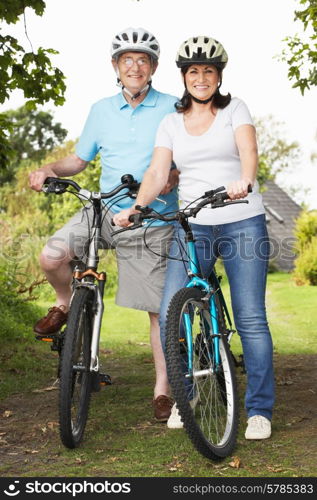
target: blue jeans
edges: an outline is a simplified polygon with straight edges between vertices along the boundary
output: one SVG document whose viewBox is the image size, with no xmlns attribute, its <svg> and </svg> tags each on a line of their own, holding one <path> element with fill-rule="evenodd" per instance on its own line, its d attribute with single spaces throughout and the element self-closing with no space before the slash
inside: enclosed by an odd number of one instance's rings
<svg viewBox="0 0 317 500">
<path fill-rule="evenodd" d="M 265 304 L 265 295 L 269 250 L 269 242 L 264 215 L 260 215 L 237 222 L 211 226 L 191 224 L 195 239 L 197 253 L 203 276 L 207 279 L 217 258 L 221 256 L 223 260 L 230 287 L 232 307 L 236 329 L 241 339 L 247 376 L 247 386 L 245 398 L 245 405 L 248 417 L 259 414 L 271 420 L 274 397 L 273 349 L 271 336 L 267 322 Z M 189 282 L 184 263 L 178 260 L 168 260 L 164 293 L 161 305 L 160 316 L 161 340 L 165 350 L 166 322 L 166 316 L 169 303 L 174 294 Z M 187 257 L 184 253 L 185 245 L 183 228 L 176 226 L 174 236 L 169 254 L 173 258 Z"/>
</svg>

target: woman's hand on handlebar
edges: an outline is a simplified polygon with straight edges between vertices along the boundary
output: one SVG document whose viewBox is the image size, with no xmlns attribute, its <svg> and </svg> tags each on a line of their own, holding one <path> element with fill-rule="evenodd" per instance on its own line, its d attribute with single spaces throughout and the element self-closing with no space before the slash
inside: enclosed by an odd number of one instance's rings
<svg viewBox="0 0 317 500">
<path fill-rule="evenodd" d="M 114 215 L 113 220 L 113 222 L 116 226 L 125 227 L 131 226 L 133 223 L 128 220 L 131 215 L 141 213 L 138 211 L 134 209 L 136 208 L 132 207 L 131 208 L 123 210 L 120 212 Z"/>
<path fill-rule="evenodd" d="M 231 182 L 228 186 L 227 188 L 227 192 L 231 200 L 237 200 L 243 198 L 245 198 L 252 190 L 252 182 L 249 178 L 244 178 L 239 180 Z"/>
</svg>

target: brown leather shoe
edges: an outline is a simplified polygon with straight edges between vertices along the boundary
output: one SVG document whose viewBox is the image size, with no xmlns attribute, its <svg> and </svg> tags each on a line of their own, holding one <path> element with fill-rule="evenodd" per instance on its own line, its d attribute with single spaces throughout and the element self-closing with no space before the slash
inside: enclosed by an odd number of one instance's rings
<svg viewBox="0 0 317 500">
<path fill-rule="evenodd" d="M 34 331 L 39 335 L 43 335 L 43 336 L 52 334 L 56 332 L 66 323 L 68 314 L 61 309 L 65 306 L 57 307 L 56 306 L 49 309 L 47 315 L 39 320 L 37 322 L 34 326 Z"/>
<path fill-rule="evenodd" d="M 155 399 L 153 399 L 152 403 L 154 410 L 154 415 L 156 419 L 160 422 L 166 422 L 170 416 L 172 407 L 174 402 L 172 398 L 169 397 L 164 395 L 160 395 Z"/>
</svg>

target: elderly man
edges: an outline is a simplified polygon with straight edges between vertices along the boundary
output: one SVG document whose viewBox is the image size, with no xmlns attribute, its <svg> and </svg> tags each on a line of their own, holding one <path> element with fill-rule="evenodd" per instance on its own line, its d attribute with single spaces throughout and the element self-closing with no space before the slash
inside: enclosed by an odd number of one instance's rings
<svg viewBox="0 0 317 500">
<path fill-rule="evenodd" d="M 111 48 L 112 63 L 121 91 L 117 95 L 102 99 L 93 105 L 86 122 L 75 153 L 61 160 L 43 166 L 30 174 L 30 188 L 40 191 L 46 176 L 68 177 L 81 172 L 100 152 L 102 168 L 100 183 L 101 191 L 108 192 L 118 185 L 123 174 L 130 173 L 140 182 L 150 163 L 157 127 L 166 114 L 174 111 L 175 97 L 155 91 L 151 85 L 152 76 L 157 68 L 160 49 L 155 37 L 145 29 L 127 28 L 114 37 Z M 167 421 L 173 404 L 167 378 L 165 361 L 160 340 L 158 317 L 166 264 L 164 256 L 172 235 L 172 227 L 160 224 L 147 230 L 147 243 L 158 255 L 148 251 L 143 245 L 142 229 L 112 237 L 111 216 L 133 204 L 130 198 L 114 201 L 104 220 L 102 231 L 102 247 L 116 249 L 119 275 L 119 283 L 116 301 L 118 305 L 147 311 L 150 319 L 150 336 L 156 374 L 153 403 L 155 418 L 160 421 Z M 84 250 L 87 237 L 91 210 L 84 208 L 50 238 L 40 257 L 40 264 L 49 282 L 56 291 L 56 305 L 51 308 L 47 315 L 36 323 L 34 330 L 38 335 L 54 334 L 66 322 L 71 292 L 72 271 L 71 262 L 75 257 L 84 260 Z M 177 171 L 172 169 L 169 182 L 160 195 L 165 203 L 156 200 L 152 206 L 161 213 L 177 209 L 177 198 L 174 187 Z"/>
</svg>

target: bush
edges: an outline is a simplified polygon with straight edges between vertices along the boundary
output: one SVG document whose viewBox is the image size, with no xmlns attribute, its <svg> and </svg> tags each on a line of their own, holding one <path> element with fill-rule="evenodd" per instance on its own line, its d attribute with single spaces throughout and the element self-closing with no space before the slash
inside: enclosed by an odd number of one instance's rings
<svg viewBox="0 0 317 500">
<path fill-rule="evenodd" d="M 298 256 L 295 261 L 294 277 L 297 284 L 302 285 L 302 284 L 317 285 L 317 211 L 303 212 L 298 219 L 296 223 L 295 232 L 296 239 L 295 250 Z"/>
<path fill-rule="evenodd" d="M 302 285 L 306 284 L 317 286 L 317 236 L 313 236 L 308 244 L 303 248 L 295 262 L 295 267 L 294 274 L 295 280 L 298 285 Z"/>
<path fill-rule="evenodd" d="M 67 194 L 61 196 L 47 195 L 33 191 L 28 186 L 28 173 L 36 169 L 41 165 L 26 161 L 21 163 L 20 167 L 13 182 L 5 184 L 0 190 L 0 220 L 1 226 L 0 241 L 1 249 L 0 258 L 6 266 L 14 267 L 18 270 L 10 274 L 16 276 L 19 286 L 27 289 L 37 282 L 41 282 L 44 277 L 38 262 L 38 257 L 48 238 L 82 207 L 81 202 L 74 196 Z M 94 190 L 98 190 L 98 186 L 100 174 L 100 160 L 96 159 L 85 171 L 76 176 L 76 181 L 82 186 Z M 72 153 L 74 148 L 74 142 L 69 141 L 64 147 L 58 148 L 45 159 L 45 163 L 55 161 Z M 41 294 L 45 296 L 50 293 L 48 285 L 37 290 L 35 295 Z M 110 280 L 113 284 L 114 279 Z"/>
<path fill-rule="evenodd" d="M 310 243 L 313 237 L 317 236 L 317 210 L 308 212 L 304 210 L 299 217 L 296 222 L 295 230 L 295 234 L 296 240 L 295 249 L 298 254 L 305 248 L 308 243 Z"/>
<path fill-rule="evenodd" d="M 32 330 L 32 326 L 41 313 L 39 308 L 34 304 L 24 301 L 21 296 L 17 291 L 17 284 L 15 272 L 15 268 L 12 266 L 7 266 L 4 262 L 0 262 L 0 301 L 1 305 L 0 312 L 0 322 L 1 326 L 0 331 L 0 336 L 3 344 L 4 340 L 11 341 L 18 339 L 28 338 Z"/>
</svg>

